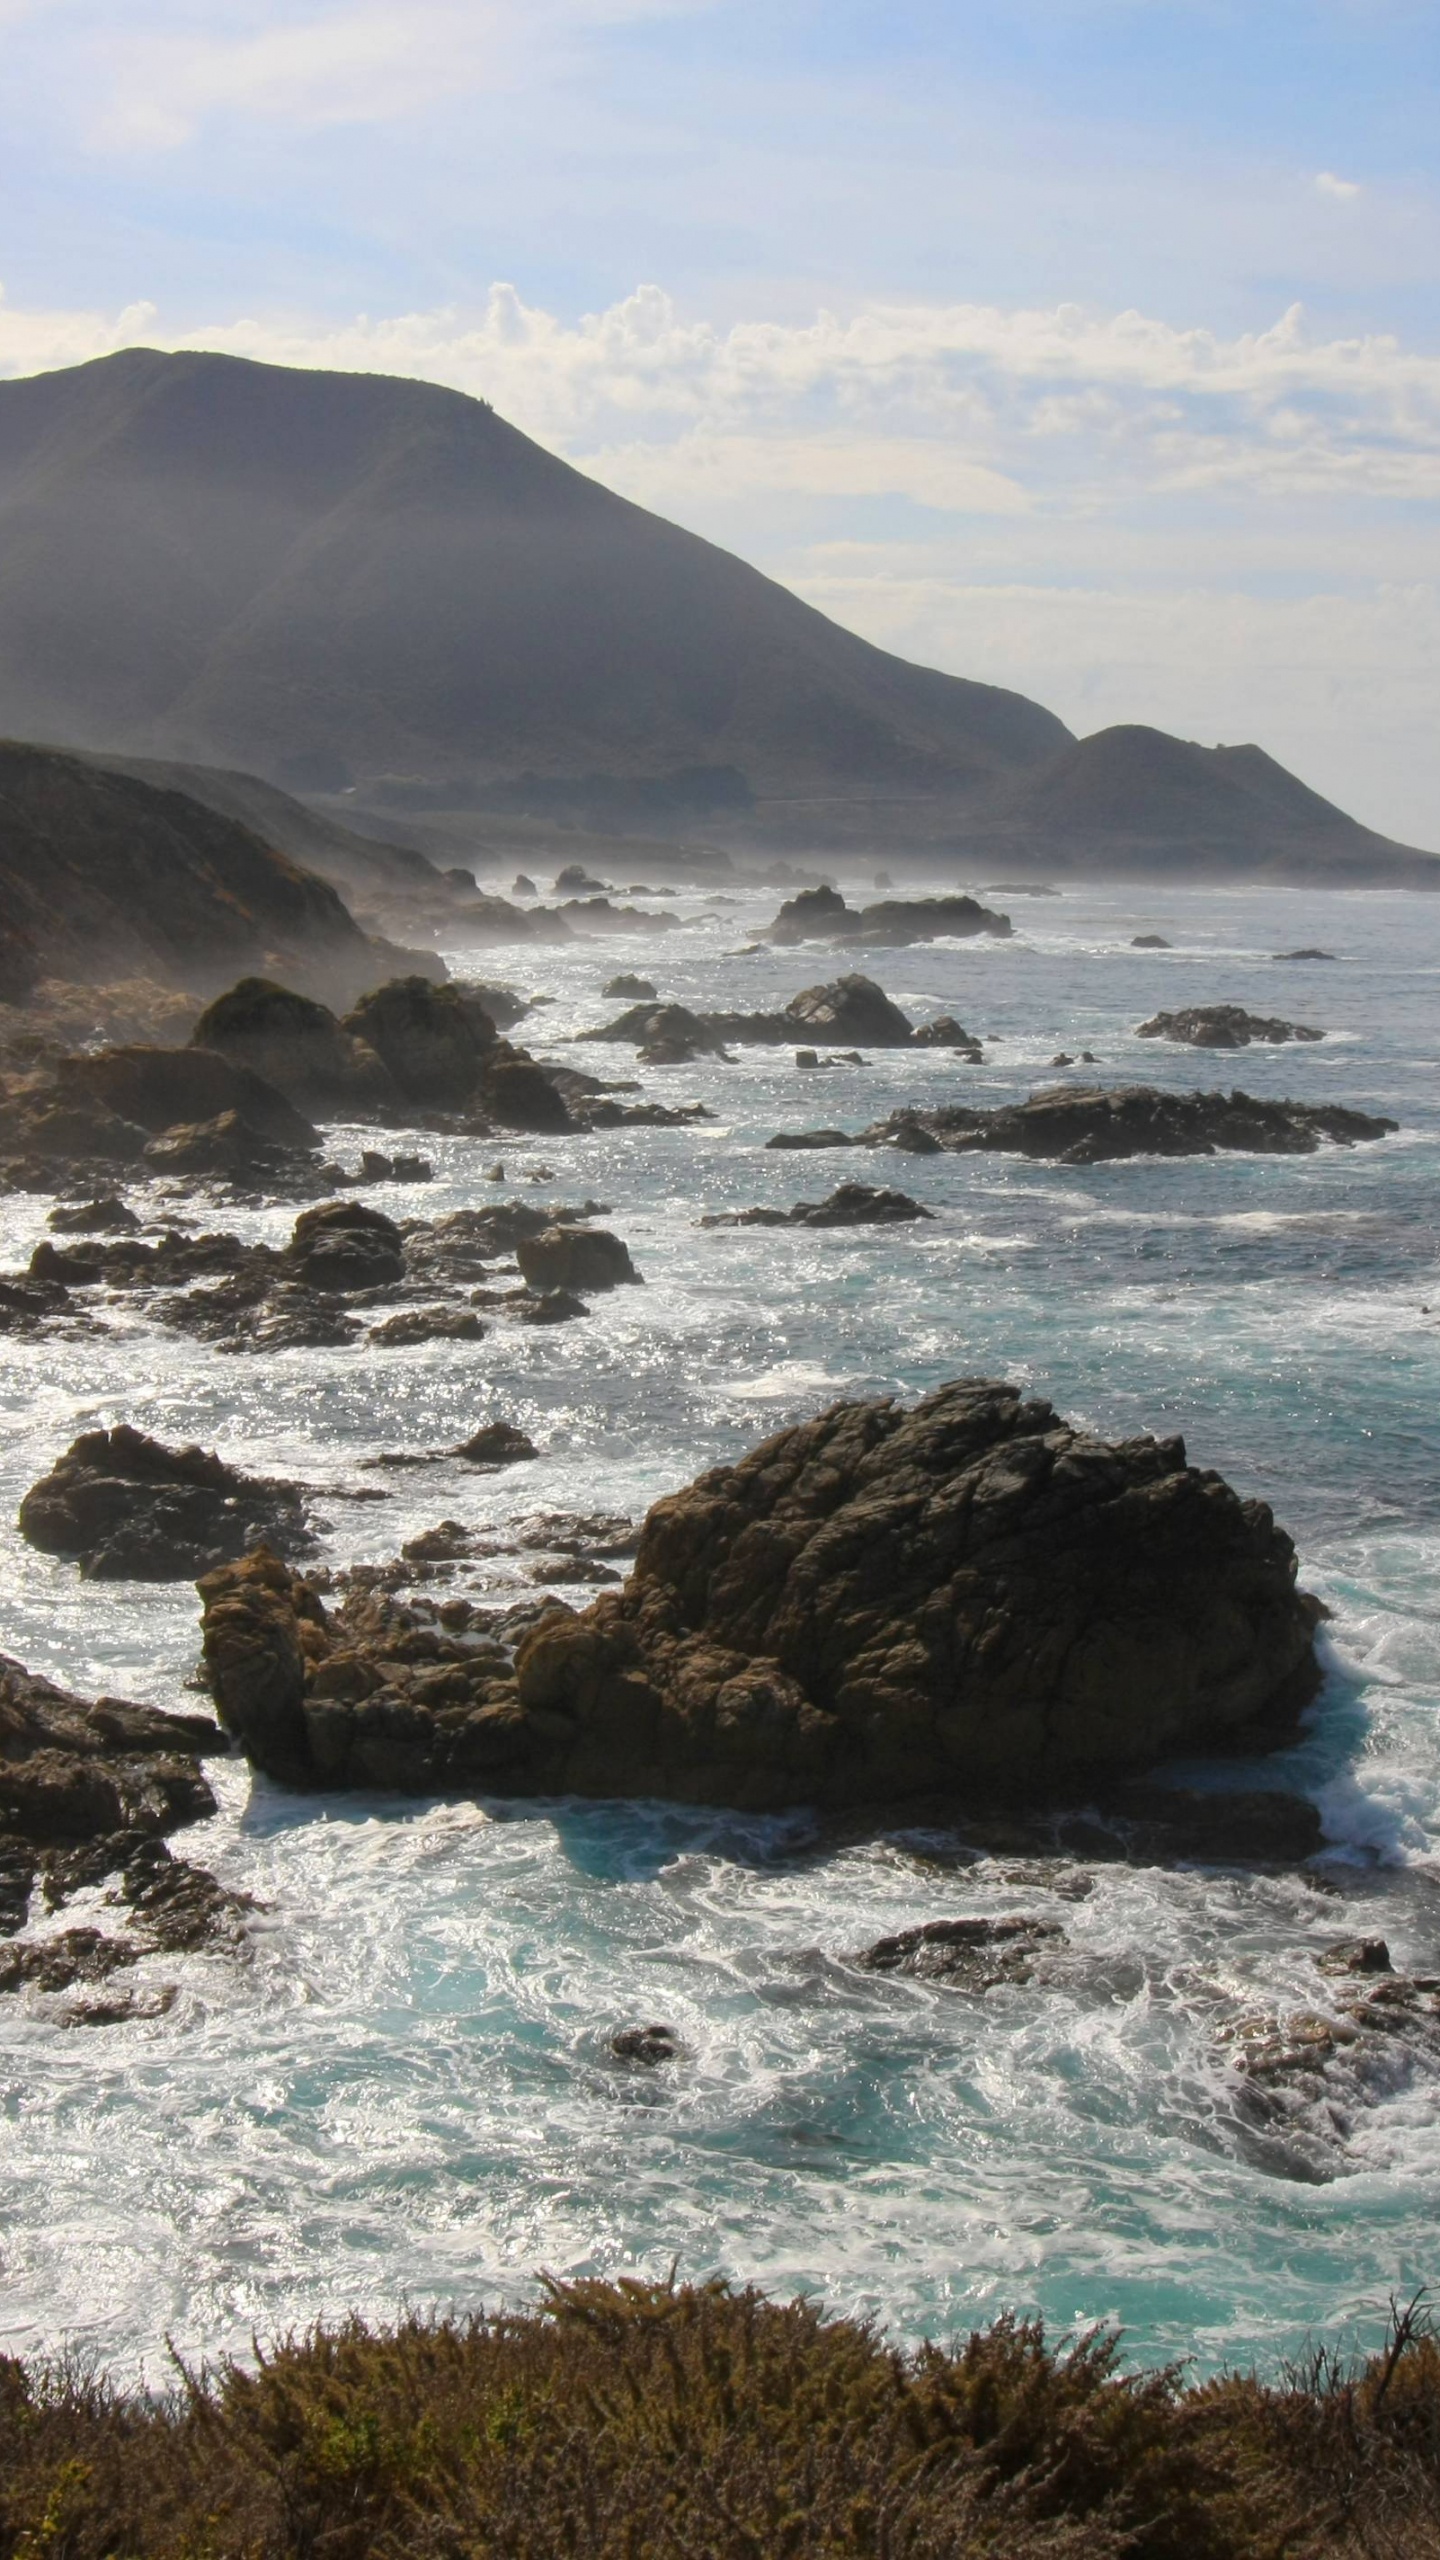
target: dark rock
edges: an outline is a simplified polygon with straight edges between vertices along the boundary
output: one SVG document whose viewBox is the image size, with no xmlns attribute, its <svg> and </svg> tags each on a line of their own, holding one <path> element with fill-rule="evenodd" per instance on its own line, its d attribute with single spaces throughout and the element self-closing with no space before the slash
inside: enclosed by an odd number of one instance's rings
<svg viewBox="0 0 1440 2560">
<path fill-rule="evenodd" d="M 241 1182 L 262 1178 L 296 1162 L 296 1151 L 278 1147 L 240 1113 L 231 1109 L 205 1121 L 179 1125 L 146 1142 L 144 1150 L 145 1165 L 153 1173 Z"/>
<path fill-rule="evenodd" d="M 498 1036 L 493 1022 L 478 1000 L 459 984 L 434 985 L 427 979 L 416 976 L 391 981 L 361 998 L 339 1027 L 380 1059 L 403 1103 L 450 1109 L 464 1107 L 475 1099 Z"/>
<path fill-rule="evenodd" d="M 558 1288 L 528 1298 L 516 1308 L 518 1320 L 530 1324 L 548 1325 L 587 1316 L 591 1312 L 588 1306 L 574 1291 Z"/>
<path fill-rule="evenodd" d="M 1331 962 L 1336 959 L 1336 955 L 1322 948 L 1316 947 L 1301 947 L 1294 950 L 1272 955 L 1276 961 L 1312 961 Z"/>
<path fill-rule="evenodd" d="M 478 1314 L 471 1310 L 438 1306 L 403 1310 L 369 1329 L 368 1341 L 381 1347 L 408 1347 L 436 1339 L 472 1341 L 483 1338 L 487 1329 Z"/>
<path fill-rule="evenodd" d="M 1314 1042 L 1324 1037 L 1321 1031 L 1274 1017 L 1260 1017 L 1235 1004 L 1222 1004 L 1161 1013 L 1137 1027 L 1138 1038 L 1161 1038 L 1196 1047 L 1231 1050 L 1258 1043 Z"/>
<path fill-rule="evenodd" d="M 772 1149 L 804 1151 L 853 1146 L 861 1142 L 852 1135 L 839 1130 L 822 1129 L 810 1131 L 777 1134 L 766 1143 Z"/>
<path fill-rule="evenodd" d="M 852 1143 L 893 1146 L 909 1152 L 1006 1152 L 1065 1163 L 1086 1164 L 1144 1155 L 1184 1157 L 1230 1150 L 1285 1155 L 1313 1153 L 1324 1140 L 1341 1145 L 1375 1140 L 1397 1129 L 1396 1121 L 1336 1105 L 1313 1105 L 1254 1097 L 1241 1091 L 1177 1093 L 1144 1086 L 1105 1088 L 1079 1085 L 1042 1089 L 1023 1102 L 987 1110 L 959 1104 L 930 1109 L 907 1107 L 849 1140 L 843 1133 L 782 1133 L 768 1142 L 772 1146 Z"/>
<path fill-rule="evenodd" d="M 193 1754 L 221 1740 L 209 1718 L 171 1715 L 126 1701 L 79 1699 L 8 1657 L 0 1657 L 0 1868 L 5 1886 L 0 1926 L 12 1933 L 22 1922 L 41 1859 L 85 1849 L 89 1867 L 75 1882 L 92 1882 L 130 1855 L 142 1839 L 212 1815 L 217 1805 Z M 65 1898 L 47 1884 L 47 1901 Z"/>
<path fill-rule="evenodd" d="M 405 1272 L 404 1238 L 397 1224 L 382 1212 L 356 1199 L 341 1199 L 307 1210 L 297 1218 L 285 1256 L 295 1267 L 295 1276 L 309 1289 L 342 1295 L 388 1286 L 402 1279 Z"/>
<path fill-rule="evenodd" d="M 609 884 L 591 877 L 583 864 L 573 863 L 563 867 L 555 876 L 554 887 L 557 895 L 604 895 L 608 890 Z"/>
<path fill-rule="evenodd" d="M 312 1546 L 301 1489 L 286 1480 L 247 1477 L 197 1446 L 171 1449 L 127 1425 L 85 1433 L 23 1499 L 18 1517 L 22 1535 L 39 1550 L 79 1562 L 85 1578 L 161 1580 L 193 1578 L 211 1565 L 237 1557 L 262 1537 L 295 1555 Z"/>
<path fill-rule="evenodd" d="M 49 1214 L 47 1223 L 56 1233 L 85 1234 L 133 1232 L 139 1229 L 140 1219 L 119 1196 L 112 1194 L 102 1198 L 95 1198 L 79 1203 L 58 1205 Z"/>
<path fill-rule="evenodd" d="M 535 882 L 527 875 L 520 873 L 516 877 L 512 887 L 512 896 L 538 897 L 539 893 Z"/>
<path fill-rule="evenodd" d="M 463 991 L 484 1013 L 501 1033 L 532 1011 L 532 1001 L 521 996 L 510 987 L 468 980 L 463 983 Z M 536 998 L 533 1003 L 549 1002 L 549 998 Z"/>
<path fill-rule="evenodd" d="M 678 2033 L 662 2021 L 620 2029 L 610 2040 L 609 2051 L 619 2060 L 652 2069 L 679 2058 L 682 2048 Z"/>
<path fill-rule="evenodd" d="M 627 998 L 654 1001 L 657 997 L 657 990 L 651 982 L 641 977 L 627 973 L 621 973 L 608 980 L 601 993 L 608 999 Z"/>
<path fill-rule="evenodd" d="M 854 1183 L 842 1184 L 821 1203 L 798 1203 L 788 1211 L 754 1208 L 732 1213 L 715 1213 L 702 1217 L 698 1224 L 706 1228 L 759 1225 L 772 1226 L 847 1227 L 874 1224 L 893 1224 L 932 1219 L 933 1213 L 900 1192 Z"/>
<path fill-rule="evenodd" d="M 1167 939 L 1159 934 L 1149 933 L 1133 937 L 1130 947 L 1135 949 L 1154 950 L 1167 950 L 1173 947 Z"/>
<path fill-rule="evenodd" d="M 1378 1938 L 1343 1940 L 1325 1951 L 1318 1960 L 1321 1972 L 1344 1976 L 1367 1975 L 1385 1975 L 1394 1972 L 1389 1949 L 1385 1940 Z"/>
<path fill-rule="evenodd" d="M 819 1056 L 815 1049 L 809 1047 L 796 1049 L 794 1063 L 798 1070 L 817 1070 L 820 1066 Z"/>
<path fill-rule="evenodd" d="M 1007 938 L 1013 931 L 1010 919 L 962 893 L 909 900 L 892 898 L 853 911 L 840 893 L 824 886 L 804 892 L 784 903 L 766 938 L 782 945 L 814 939 L 896 947 L 942 938 L 967 938 L 983 934 Z"/>
<path fill-rule="evenodd" d="M 450 1453 L 476 1466 L 497 1467 L 537 1458 L 539 1453 L 528 1435 L 513 1425 L 503 1422 L 493 1422 L 481 1426 Z"/>
<path fill-rule="evenodd" d="M 911 1035 L 911 1045 L 918 1047 L 941 1047 L 959 1052 L 971 1063 L 982 1063 L 981 1043 L 954 1016 L 944 1015 L 916 1028 Z"/>
<path fill-rule="evenodd" d="M 894 1047 L 909 1044 L 912 1025 L 872 979 L 852 973 L 835 981 L 803 990 L 780 1012 L 696 1014 L 680 1004 L 636 1004 L 613 1022 L 578 1034 L 585 1041 L 632 1041 L 648 1054 L 664 1050 L 667 1062 L 685 1062 L 701 1056 L 722 1054 L 727 1045 L 791 1045 L 799 1033 L 835 1046 Z"/>
<path fill-rule="evenodd" d="M 836 1045 L 851 1044 L 868 1047 L 907 1045 L 913 1035 L 909 1021 L 873 981 L 855 973 L 831 983 L 804 990 L 785 1007 L 788 1020 Z"/>
<path fill-rule="evenodd" d="M 1052 1057 L 1051 1066 L 1057 1068 L 1065 1068 L 1073 1065 L 1076 1060 L 1068 1053 L 1061 1052 Z"/>
<path fill-rule="evenodd" d="M 392 1105 L 398 1097 L 394 1080 L 373 1047 L 343 1027 L 328 1007 L 264 978 L 245 978 L 204 1010 L 191 1036 L 192 1045 L 216 1051 L 252 1071 L 308 1113 L 363 1112 Z"/>
<path fill-rule="evenodd" d="M 71 1929 L 36 1941 L 18 1941 L 0 1952 L 0 1993 L 14 1993 L 27 1988 L 50 1994 L 67 1988 L 78 1981 L 93 1982 L 136 1962 L 145 1951 L 141 1946 L 108 1938 L 92 1926 Z"/>
<path fill-rule="evenodd" d="M 1059 1925 L 1031 1917 L 975 1918 L 940 1919 L 881 1939 L 850 1960 L 863 1970 L 941 1983 L 967 1992 L 984 1992 L 1003 1983 L 1025 1984 L 1032 1978 L 1038 1959 L 1065 1936 Z"/>
<path fill-rule="evenodd" d="M 55 1073 L 61 1098 L 74 1106 L 102 1108 L 154 1135 L 214 1120 L 232 1112 L 261 1138 L 284 1150 L 312 1151 L 319 1141 L 313 1124 L 264 1078 L 218 1052 L 195 1046 L 177 1049 L 131 1045 L 60 1060 Z"/>
<path fill-rule="evenodd" d="M 561 1133 L 575 1126 L 567 1102 L 540 1066 L 526 1056 L 512 1055 L 491 1060 L 481 1081 L 480 1098 L 489 1117 L 503 1127 L 544 1134 Z"/>
<path fill-rule="evenodd" d="M 608 1230 L 554 1226 L 516 1242 L 516 1256 L 527 1286 L 541 1292 L 607 1290 L 619 1285 L 639 1283 L 640 1277 L 622 1240 Z"/>
</svg>

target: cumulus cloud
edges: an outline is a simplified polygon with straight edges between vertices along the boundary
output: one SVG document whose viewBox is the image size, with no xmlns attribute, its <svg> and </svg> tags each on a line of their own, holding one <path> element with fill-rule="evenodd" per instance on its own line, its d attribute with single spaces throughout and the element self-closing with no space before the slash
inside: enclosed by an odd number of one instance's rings
<svg viewBox="0 0 1440 2560">
<path fill-rule="evenodd" d="M 1358 198 L 1364 191 L 1358 182 L 1348 181 L 1329 171 L 1322 171 L 1315 176 L 1314 185 L 1317 192 L 1332 199 L 1346 201 Z"/>
</svg>

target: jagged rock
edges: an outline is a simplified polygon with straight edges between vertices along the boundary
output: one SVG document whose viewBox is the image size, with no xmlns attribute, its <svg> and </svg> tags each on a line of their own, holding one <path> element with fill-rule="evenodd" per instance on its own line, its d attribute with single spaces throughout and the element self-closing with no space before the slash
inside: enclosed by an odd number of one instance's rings
<svg viewBox="0 0 1440 2560">
<path fill-rule="evenodd" d="M 834 982 L 803 990 L 785 1007 L 787 1019 L 834 1045 L 851 1044 L 863 1047 L 908 1045 L 913 1031 L 908 1019 L 872 980 L 853 972 Z"/>
<path fill-rule="evenodd" d="M 1009 918 L 963 893 L 910 900 L 890 898 L 855 911 L 835 889 L 823 886 L 802 892 L 782 906 L 766 937 L 781 946 L 814 939 L 895 947 L 941 938 L 967 938 L 979 935 L 1007 937 L 1014 931 Z"/>
<path fill-rule="evenodd" d="M 112 1194 L 78 1203 L 57 1205 L 49 1214 L 47 1223 L 56 1233 L 79 1234 L 112 1234 L 138 1231 L 140 1219 L 119 1196 Z"/>
<path fill-rule="evenodd" d="M 933 1213 L 901 1192 L 854 1183 L 842 1184 L 821 1203 L 800 1202 L 787 1211 L 759 1208 L 703 1216 L 698 1223 L 704 1228 L 763 1225 L 768 1226 L 846 1227 L 874 1224 L 893 1224 L 932 1219 Z"/>
<path fill-rule="evenodd" d="M 309 1289 L 343 1295 L 390 1285 L 403 1278 L 405 1271 L 404 1240 L 399 1226 L 382 1212 L 356 1199 L 341 1199 L 307 1210 L 298 1217 L 285 1256 L 295 1267 L 295 1276 Z"/>
<path fill-rule="evenodd" d="M 435 1339 L 474 1341 L 483 1338 L 487 1328 L 474 1310 L 440 1307 L 403 1310 L 370 1328 L 368 1340 L 381 1347 L 407 1347 Z"/>
<path fill-rule="evenodd" d="M 913 1030 L 911 1037 L 911 1046 L 945 1048 L 963 1055 L 968 1063 L 979 1064 L 984 1062 L 980 1041 L 952 1016 L 943 1015 Z"/>
<path fill-rule="evenodd" d="M 1049 1948 L 1065 1940 L 1059 1925 L 1032 1917 L 939 1919 L 881 1939 L 849 1960 L 863 1970 L 939 1983 L 968 1992 L 985 1992 L 1003 1983 L 1024 1984 L 1032 1979 L 1038 1961 Z"/>
<path fill-rule="evenodd" d="M 1398 1128 L 1394 1120 L 1335 1105 L 1313 1105 L 1254 1097 L 1240 1091 L 1179 1093 L 1143 1086 L 1107 1088 L 1078 1086 L 1047 1088 L 1018 1103 L 987 1110 L 960 1105 L 899 1110 L 852 1139 L 842 1132 L 781 1133 L 767 1143 L 772 1147 L 848 1144 L 893 1146 L 912 1153 L 995 1151 L 1072 1164 L 1088 1164 L 1142 1155 L 1201 1156 L 1227 1150 L 1288 1155 L 1312 1153 L 1326 1140 L 1341 1146 L 1378 1139 Z"/>
<path fill-rule="evenodd" d="M 1239 1005 L 1221 1004 L 1160 1013 L 1136 1028 L 1138 1038 L 1161 1038 L 1196 1047 L 1231 1050 L 1257 1043 L 1315 1042 L 1323 1038 L 1322 1031 L 1278 1018 L 1256 1016 Z"/>
<path fill-rule="evenodd" d="M 206 1665 L 220 1716 L 257 1764 L 287 1781 L 670 1797 L 762 1809 L 807 1801 L 874 1812 L 903 1800 L 989 1796 L 1033 1805 L 1120 1780 L 1182 1750 L 1266 1748 L 1288 1732 L 1319 1681 L 1312 1640 L 1318 1608 L 1296 1591 L 1294 1550 L 1261 1502 L 1243 1502 L 1218 1476 L 1189 1467 L 1179 1440 L 1103 1444 L 1067 1428 L 1047 1404 L 990 1381 L 959 1381 L 905 1411 L 891 1401 L 837 1406 L 655 1506 L 640 1537 L 632 1579 L 579 1614 L 546 1614 L 520 1639 L 513 1677 L 426 1638 L 423 1678 L 393 1645 L 377 1653 L 328 1618 L 316 1593 L 263 1551 L 204 1578 Z"/>
<path fill-rule="evenodd" d="M 312 1546 L 301 1489 L 287 1480 L 248 1477 L 197 1446 L 171 1449 L 128 1425 L 85 1433 L 25 1497 L 18 1512 L 21 1534 L 37 1549 L 78 1562 L 85 1578 L 153 1580 L 192 1579 L 210 1565 L 239 1556 L 263 1536 L 293 1554 Z"/>
<path fill-rule="evenodd" d="M 37 1875 L 45 1874 L 47 1902 L 53 1907 L 80 1884 L 94 1882 L 125 1862 L 149 1838 L 214 1814 L 216 1804 L 194 1752 L 218 1744 L 221 1736 L 208 1717 L 174 1715 L 116 1699 L 79 1699 L 9 1657 L 0 1656 L 0 1887 L 0 1931 L 11 1935 L 23 1925 Z"/>
<path fill-rule="evenodd" d="M 516 1242 L 516 1257 L 527 1286 L 541 1292 L 604 1290 L 641 1281 L 625 1244 L 609 1230 L 554 1226 Z"/>
<path fill-rule="evenodd" d="M 627 973 L 621 973 L 609 979 L 601 992 L 606 999 L 628 998 L 654 1001 L 657 996 L 657 988 L 645 978 Z"/>
<path fill-rule="evenodd" d="M 249 977 L 215 1000 L 202 1013 L 191 1035 L 191 1045 L 214 1050 L 253 1071 L 303 1110 L 332 1115 L 337 1111 L 381 1109 L 396 1100 L 394 1080 L 373 1047 L 344 1029 L 330 1008 L 265 978 Z"/>
</svg>

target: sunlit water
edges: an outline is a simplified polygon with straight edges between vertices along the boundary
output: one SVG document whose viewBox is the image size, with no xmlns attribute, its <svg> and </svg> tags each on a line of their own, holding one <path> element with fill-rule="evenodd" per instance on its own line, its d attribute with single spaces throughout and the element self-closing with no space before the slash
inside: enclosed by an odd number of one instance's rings
<svg viewBox="0 0 1440 2560">
<path fill-rule="evenodd" d="M 609 1075 L 633 1073 L 629 1049 L 565 1050 L 563 1035 L 613 1012 L 598 990 L 621 967 L 694 1004 L 769 1005 L 842 965 L 865 966 L 914 1015 L 945 1009 L 996 1042 L 979 1070 L 932 1052 L 801 1075 L 788 1050 L 646 1075 L 648 1092 L 713 1108 L 697 1128 L 516 1142 L 502 1151 L 520 1197 L 607 1201 L 647 1283 L 597 1300 L 589 1322 L 407 1349 L 221 1358 L 107 1304 L 102 1338 L 4 1348 L 4 1511 L 80 1428 L 120 1418 L 329 1486 L 327 1561 L 383 1556 L 444 1515 L 480 1524 L 559 1505 L 639 1511 L 659 1493 L 839 1395 L 914 1391 L 967 1372 L 1018 1377 L 1100 1432 L 1183 1429 L 1192 1455 L 1272 1502 L 1334 1614 L 1327 1691 L 1304 1747 L 1269 1773 L 1318 1793 L 1335 1850 L 1311 1881 L 1099 1868 L 1084 1900 L 1011 1860 L 958 1871 L 917 1841 L 824 1849 L 805 1825 L 650 1807 L 488 1806 L 291 1797 L 220 1763 L 221 1816 L 184 1845 L 268 1905 L 250 1958 L 155 1958 L 140 1976 L 181 1985 L 166 2017 L 82 2033 L 42 2002 L 0 2006 L 5 2348 L 74 2341 L 159 2376 L 165 2341 L 214 2352 L 318 2315 L 528 2298 L 540 2271 L 721 2270 L 877 2314 L 898 2336 L 950 2330 L 1005 2305 L 1125 2323 L 1133 2352 L 1272 2361 L 1316 2331 L 1369 2340 L 1391 2294 L 1437 2275 L 1440 2082 L 1405 2060 L 1333 2129 L 1333 2178 L 1311 2183 L 1237 2124 L 1216 2019 L 1315 1996 L 1304 1952 L 1361 1929 L 1385 1933 L 1400 1964 L 1440 1970 L 1440 1271 L 1436 1264 L 1440 899 L 1120 891 L 1011 902 L 1017 939 L 831 959 L 819 950 L 737 956 L 775 894 L 719 911 L 686 896 L 664 940 L 487 956 L 483 972 L 556 998 L 516 1036 Z M 1401 1135 L 1355 1152 L 1052 1169 L 1011 1160 L 766 1154 L 777 1127 L 864 1124 L 902 1101 L 1019 1096 L 1087 1046 L 1101 1076 L 1335 1099 L 1391 1112 Z M 78 1686 L 179 1703 L 195 1660 L 196 1603 L 186 1587 L 87 1586 L 6 1529 L 4 1648 Z M 1022 1910 L 1061 1920 L 1073 1948 L 1059 1979 L 972 1998 L 856 1974 L 845 1956 L 884 1931 L 957 1911 Z M 872 1233 L 700 1230 L 704 1209 L 814 1197 L 847 1176 L 897 1181 L 936 1213 L 933 1225 Z M 1326 1026 L 1324 1045 L 1215 1057 L 1132 1037 L 1154 1008 L 1223 998 Z M 365 1454 L 449 1444 L 493 1413 L 531 1430 L 543 1462 L 493 1479 L 442 1466 L 390 1478 L 385 1504 L 346 1502 Z M 436 1141 L 430 1188 L 370 1195 L 402 1216 L 488 1199 L 493 1142 Z M 654 2077 L 619 2070 L 606 2049 L 617 2026 L 657 2017 L 680 2031 L 685 2058 Z M 26 1258 L 50 1203 L 6 1202 L 7 1264 Z M 1268 959 L 1302 942 L 1340 954 L 1334 966 Z M 278 1239 L 291 1211 L 225 1217 Z M 1130 951 L 1139 930 L 1167 933 L 1169 953 Z"/>
</svg>

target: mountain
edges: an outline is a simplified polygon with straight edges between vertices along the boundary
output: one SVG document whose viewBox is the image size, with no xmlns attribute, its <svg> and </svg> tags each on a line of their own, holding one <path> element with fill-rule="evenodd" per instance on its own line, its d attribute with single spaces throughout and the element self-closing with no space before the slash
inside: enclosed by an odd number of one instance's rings
<svg viewBox="0 0 1440 2560">
<path fill-rule="evenodd" d="M 345 1000 L 398 970 L 439 966 L 364 935 L 335 891 L 242 825 L 177 792 L 97 767 L 86 759 L 21 743 L 0 741 L 0 1001 L 19 1002 L 45 977 L 108 984 L 138 975 L 206 995 L 248 973 L 277 974 L 309 991 Z"/>
<path fill-rule="evenodd" d="M 399 778 L 445 800 L 548 814 L 595 802 L 608 832 L 769 799 L 809 795 L 935 797 L 962 806 L 1042 767 L 1069 739 L 1061 722 L 1021 696 L 911 665 L 849 634 L 741 561 L 616 496 L 541 449 L 475 399 L 417 381 L 293 370 L 213 355 L 133 351 L 0 386 L 0 729 L 105 750 L 241 767 L 296 789 L 320 791 Z"/>
<path fill-rule="evenodd" d="M 1440 889 L 1440 856 L 1397 845 L 1354 821 L 1254 745 L 1207 748 L 1137 724 L 1110 728 L 1070 745 L 1039 775 L 1017 788 L 967 848 L 993 860 L 1087 874 L 1262 879 L 1338 885 L 1398 885 Z"/>
</svg>

